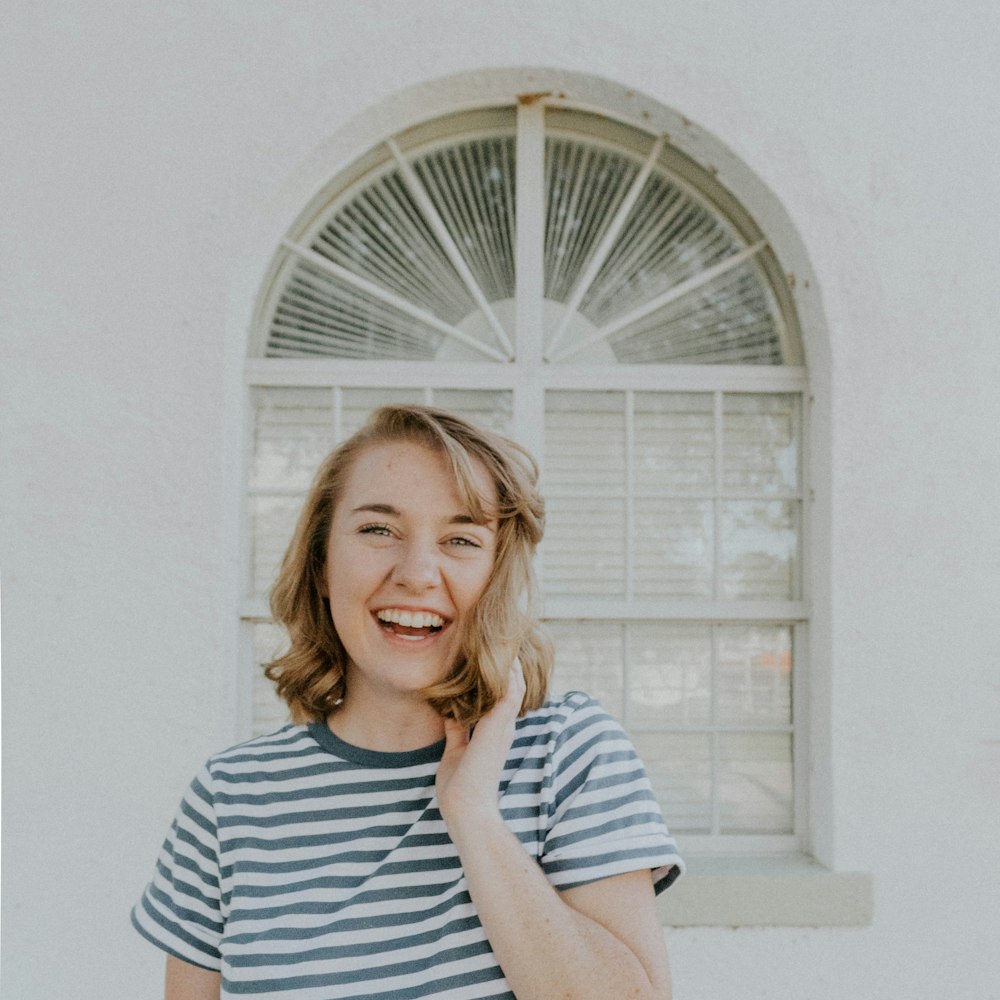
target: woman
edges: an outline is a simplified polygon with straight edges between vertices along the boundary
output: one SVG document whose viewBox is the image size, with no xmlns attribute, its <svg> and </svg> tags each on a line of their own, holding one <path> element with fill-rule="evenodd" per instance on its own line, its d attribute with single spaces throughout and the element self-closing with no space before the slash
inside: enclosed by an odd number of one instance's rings
<svg viewBox="0 0 1000 1000">
<path fill-rule="evenodd" d="M 581 693 L 545 700 L 552 655 L 531 614 L 531 557 L 542 535 L 543 508 L 534 463 L 516 444 L 444 412 L 424 407 L 386 407 L 328 457 L 316 476 L 272 594 L 272 611 L 289 633 L 291 648 L 266 668 L 291 710 L 292 724 L 214 756 L 192 782 L 163 847 L 155 876 L 133 913 L 135 928 L 167 952 L 166 1000 L 265 995 L 273 1000 L 332 1000 L 336 998 L 595 998 L 669 998 L 671 980 L 653 896 L 680 873 L 680 863 L 634 751 L 622 732 L 593 701 Z"/>
</svg>

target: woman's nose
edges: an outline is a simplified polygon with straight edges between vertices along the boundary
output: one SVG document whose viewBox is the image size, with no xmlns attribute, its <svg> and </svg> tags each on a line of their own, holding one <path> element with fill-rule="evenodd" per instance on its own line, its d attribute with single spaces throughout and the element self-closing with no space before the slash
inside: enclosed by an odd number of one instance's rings
<svg viewBox="0 0 1000 1000">
<path fill-rule="evenodd" d="M 410 543 L 403 547 L 399 559 L 394 568 L 392 576 L 393 582 L 412 591 L 423 591 L 438 585 L 441 579 L 436 551 L 425 545 L 418 543 Z"/>
</svg>

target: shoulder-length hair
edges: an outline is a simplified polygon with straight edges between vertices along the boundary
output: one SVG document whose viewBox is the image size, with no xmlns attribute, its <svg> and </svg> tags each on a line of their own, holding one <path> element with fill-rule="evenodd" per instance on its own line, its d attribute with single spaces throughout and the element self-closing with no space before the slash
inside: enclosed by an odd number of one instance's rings
<svg viewBox="0 0 1000 1000">
<path fill-rule="evenodd" d="M 472 725 L 496 703 L 506 689 L 509 668 L 515 656 L 521 661 L 527 687 L 522 712 L 539 708 L 546 698 L 553 657 L 551 645 L 538 629 L 532 558 L 544 530 L 544 503 L 537 490 L 538 468 L 532 456 L 518 444 L 442 410 L 420 406 L 386 406 L 375 411 L 363 427 L 328 456 L 317 471 L 269 599 L 273 616 L 287 631 L 291 648 L 265 666 L 265 673 L 290 708 L 293 722 L 323 721 L 346 695 L 347 653 L 337 633 L 324 592 L 328 543 L 334 512 L 352 465 L 362 451 L 372 446 L 400 441 L 417 443 L 447 457 L 454 473 L 459 494 L 475 521 L 498 520 L 493 570 L 466 626 L 460 654 L 451 674 L 422 693 L 439 714 Z M 473 462 L 483 465 L 495 486 L 497 501 L 482 496 L 475 484 Z"/>
</svg>

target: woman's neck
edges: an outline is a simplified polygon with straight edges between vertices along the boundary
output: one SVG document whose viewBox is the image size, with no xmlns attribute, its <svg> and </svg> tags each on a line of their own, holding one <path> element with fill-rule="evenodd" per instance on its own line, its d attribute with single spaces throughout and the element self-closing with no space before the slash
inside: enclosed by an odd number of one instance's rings
<svg viewBox="0 0 1000 1000">
<path fill-rule="evenodd" d="M 403 752 L 423 748 L 444 738 L 444 721 L 427 702 L 420 699 L 407 697 L 375 699 L 367 692 L 352 684 L 352 689 L 341 704 L 325 719 L 329 728 L 340 740 L 360 748 L 382 752 Z"/>
</svg>

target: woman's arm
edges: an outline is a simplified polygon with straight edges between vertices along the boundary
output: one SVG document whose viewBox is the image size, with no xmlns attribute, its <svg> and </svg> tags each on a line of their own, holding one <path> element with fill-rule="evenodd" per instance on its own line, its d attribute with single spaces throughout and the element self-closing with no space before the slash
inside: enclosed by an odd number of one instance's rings
<svg viewBox="0 0 1000 1000">
<path fill-rule="evenodd" d="M 221 973 L 205 969 L 183 961 L 169 954 L 166 959 L 165 988 L 165 1000 L 219 1000 L 221 988 Z"/>
<path fill-rule="evenodd" d="M 655 907 L 651 874 L 646 871 L 628 873 L 558 893 L 501 818 L 497 798 L 500 774 L 513 738 L 514 726 L 525 688 L 519 667 L 512 673 L 507 695 L 478 725 L 471 741 L 467 730 L 449 721 L 446 725 L 447 744 L 437 777 L 437 795 L 442 814 L 461 859 L 469 891 L 497 960 L 518 1000 L 551 1000 L 557 996 L 579 1000 L 670 1000 L 670 977 L 665 946 Z"/>
</svg>

